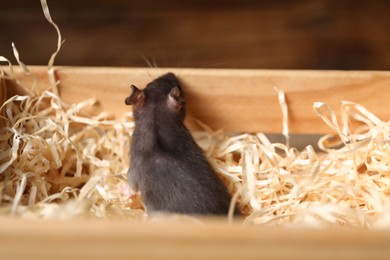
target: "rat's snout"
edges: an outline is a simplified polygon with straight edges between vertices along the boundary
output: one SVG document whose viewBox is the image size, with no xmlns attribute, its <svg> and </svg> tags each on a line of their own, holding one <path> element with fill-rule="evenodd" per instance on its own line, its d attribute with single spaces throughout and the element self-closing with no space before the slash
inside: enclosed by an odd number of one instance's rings
<svg viewBox="0 0 390 260">
<path fill-rule="evenodd" d="M 167 73 L 161 76 L 157 79 L 157 82 L 164 84 L 168 84 L 172 86 L 179 86 L 179 83 L 177 78 L 174 73 L 170 72 Z"/>
<path fill-rule="evenodd" d="M 177 81 L 177 79 L 174 73 L 170 72 L 169 72 L 165 74 L 160 77 L 162 79 L 166 79 L 172 81 Z"/>
</svg>

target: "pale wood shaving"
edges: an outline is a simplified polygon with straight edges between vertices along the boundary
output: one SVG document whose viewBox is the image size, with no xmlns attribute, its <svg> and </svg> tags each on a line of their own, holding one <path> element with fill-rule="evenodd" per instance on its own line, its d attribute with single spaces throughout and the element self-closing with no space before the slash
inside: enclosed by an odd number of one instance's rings
<svg viewBox="0 0 390 260">
<path fill-rule="evenodd" d="M 244 223 L 258 225 L 324 228 L 332 226 L 375 228 L 390 228 L 390 122 L 383 121 L 357 103 L 342 101 L 339 122 L 337 115 L 329 105 L 316 101 L 312 107 L 319 116 L 335 133 L 321 137 L 318 144 L 322 151 L 317 153 L 309 143 L 301 152 L 289 145 L 288 106 L 285 93 L 276 88 L 277 99 L 281 107 L 283 118 L 282 123 L 286 143 L 271 143 L 264 133 L 233 135 L 222 130 L 215 131 L 199 122 L 205 131 L 192 133 L 233 196 L 229 218 L 229 222 L 233 220 L 233 207 L 236 202 L 240 210 L 246 215 Z M 0 201 L 0 216 L 12 215 L 27 218 L 46 218 L 71 219 L 76 217 L 123 218 L 134 220 L 143 220 L 145 216 L 139 195 L 134 198 L 127 184 L 127 170 L 129 166 L 129 150 L 134 124 L 131 112 L 124 113 L 122 118 L 109 120 L 108 114 L 91 115 L 82 111 L 95 107 L 98 100 L 91 99 L 75 104 L 67 104 L 61 99 L 58 89 L 60 82 L 55 79 L 54 61 L 63 43 L 58 26 L 52 20 L 45 0 L 41 2 L 45 17 L 56 29 L 58 38 L 56 52 L 51 56 L 48 66 L 49 85 L 40 92 L 35 91 L 36 80 L 29 86 L 23 86 L 30 95 L 9 97 L 5 100 L 6 80 L 12 80 L 18 84 L 11 61 L 0 55 L 0 62 L 8 65 L 5 70 L 0 67 L 0 85 L 2 96 L 0 111 Z M 23 71 L 29 73 L 27 66 L 20 60 L 18 51 L 13 43 L 14 54 Z"/>
<path fill-rule="evenodd" d="M 313 108 L 337 134 L 326 135 L 318 142 L 323 151 L 318 153 L 309 145 L 301 151 L 282 143 L 271 143 L 264 133 L 232 135 L 220 130 L 214 131 L 202 124 L 206 131 L 194 132 L 194 136 L 233 195 L 232 207 L 236 201 L 240 209 L 248 216 L 244 219 L 246 224 L 322 227 L 332 225 L 368 227 L 384 226 L 390 222 L 390 217 L 387 212 L 390 189 L 390 123 L 382 121 L 359 104 L 343 101 L 341 109 L 341 123 L 337 121 L 336 114 L 327 104 L 316 102 Z M 129 146 L 134 125 L 131 113 L 125 113 L 123 118 L 108 121 L 106 112 L 95 117 L 84 113 L 83 109 L 95 106 L 97 101 L 93 99 L 69 105 L 53 92 L 44 91 L 38 96 L 13 96 L 1 105 L 1 119 L 3 126 L 0 136 L 0 145 L 3 149 L 0 155 L 0 169 L 1 211 L 3 215 L 11 214 L 23 217 L 48 218 L 65 218 L 80 216 L 111 218 L 143 219 L 145 215 L 139 197 L 131 198 L 126 179 L 126 174 L 129 162 Z M 352 121 L 360 121 L 364 126 L 352 128 Z M 287 106 L 287 102 L 281 102 L 282 106 Z M 283 120 L 288 120 L 286 112 Z M 230 211 L 230 221 L 234 217 Z M 283 133 L 288 136 L 288 129 Z"/>
</svg>

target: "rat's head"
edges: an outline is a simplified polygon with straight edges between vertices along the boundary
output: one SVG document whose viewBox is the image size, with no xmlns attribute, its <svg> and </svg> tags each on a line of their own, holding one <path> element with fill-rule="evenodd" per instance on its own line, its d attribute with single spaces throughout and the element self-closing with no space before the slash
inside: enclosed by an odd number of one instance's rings
<svg viewBox="0 0 390 260">
<path fill-rule="evenodd" d="M 136 118 L 141 115 L 143 111 L 155 111 L 155 113 L 168 117 L 172 116 L 183 121 L 185 114 L 185 101 L 182 89 L 177 79 L 173 73 L 168 73 L 160 77 L 149 83 L 145 89 L 141 90 L 132 84 L 132 93 L 125 100 L 125 105 L 133 105 L 133 111 Z"/>
</svg>

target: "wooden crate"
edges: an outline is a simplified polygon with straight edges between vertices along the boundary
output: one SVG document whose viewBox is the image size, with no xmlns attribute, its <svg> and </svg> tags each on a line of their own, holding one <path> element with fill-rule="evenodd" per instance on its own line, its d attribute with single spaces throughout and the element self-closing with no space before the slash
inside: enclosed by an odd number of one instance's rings
<svg viewBox="0 0 390 260">
<path fill-rule="evenodd" d="M 291 133 L 308 134 L 323 134 L 331 131 L 313 111 L 313 102 L 322 101 L 332 106 L 337 113 L 343 100 L 353 101 L 362 104 L 383 120 L 390 120 L 390 110 L 385 108 L 390 99 L 390 72 L 336 71 L 293 71 L 271 70 L 232 70 L 210 69 L 161 69 L 139 68 L 111 68 L 61 67 L 56 70 L 56 76 L 61 82 L 60 95 L 68 103 L 81 101 L 94 96 L 100 101 L 100 105 L 96 107 L 96 111 L 108 111 L 115 115 L 120 115 L 126 111 L 130 111 L 130 107 L 124 105 L 124 98 L 129 95 L 131 83 L 142 88 L 155 77 L 171 70 L 177 75 L 184 86 L 188 104 L 188 117 L 193 117 L 202 121 L 214 129 L 220 129 L 242 132 L 257 132 L 280 133 L 282 129 L 282 114 L 277 98 L 277 93 L 274 88 L 277 87 L 286 92 L 290 118 L 289 127 Z M 42 81 L 47 80 L 46 67 L 32 67 L 32 72 Z M 25 77 L 20 80 L 22 85 L 32 81 L 32 77 Z M 25 93 L 19 86 L 16 91 L 11 89 L 8 94 Z"/>
<path fill-rule="evenodd" d="M 390 231 L 376 231 L 349 229 L 316 230 L 300 229 L 281 229 L 258 227 L 242 227 L 238 224 L 228 225 L 223 220 L 208 220 L 206 224 L 174 223 L 138 223 L 83 220 L 66 221 L 50 220 L 33 221 L 10 218 L 2 218 L 0 226 L 0 259 L 39 259 L 43 256 L 49 259 L 71 259 L 75 258 L 112 259 L 149 258 L 158 259 L 187 258 L 200 259 L 206 257 L 233 259 L 249 258 L 264 259 L 356 259 L 390 259 Z M 312 107 L 314 101 L 323 101 L 334 107 L 337 112 L 341 99 L 357 102 L 365 106 L 383 120 L 390 120 L 389 100 L 390 72 L 328 71 L 278 71 L 254 70 L 161 69 L 135 68 L 93 68 L 61 67 L 56 70 L 56 76 L 61 82 L 60 93 L 64 100 L 69 103 L 81 101 L 94 96 L 101 102 L 95 111 L 108 111 L 117 116 L 128 110 L 123 101 L 130 91 L 129 86 L 134 84 L 142 88 L 152 79 L 168 71 L 174 71 L 183 84 L 188 101 L 188 116 L 199 119 L 215 129 L 219 128 L 239 132 L 265 132 L 280 133 L 282 128 L 282 114 L 277 99 L 276 86 L 286 92 L 290 116 L 290 132 L 300 134 L 323 134 L 331 131 L 313 112 Z M 4 82 L 8 88 L 7 92 L 1 97 L 27 93 L 25 86 L 33 79 L 27 76 L 20 79 L 19 86 L 11 82 Z M 46 67 L 32 67 L 33 74 L 43 81 L 47 80 Z M 196 125 L 188 119 L 189 126 L 196 130 Z"/>
</svg>

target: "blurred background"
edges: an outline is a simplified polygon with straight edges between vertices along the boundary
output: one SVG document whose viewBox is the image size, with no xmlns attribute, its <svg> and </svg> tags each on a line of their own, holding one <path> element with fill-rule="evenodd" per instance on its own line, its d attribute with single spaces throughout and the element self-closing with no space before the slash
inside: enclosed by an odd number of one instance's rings
<svg viewBox="0 0 390 260">
<path fill-rule="evenodd" d="M 66 41 L 56 61 L 56 65 L 143 67 L 147 66 L 170 67 L 227 68 L 290 69 L 336 69 L 359 70 L 390 70 L 390 1 L 384 0 L 369 1 L 359 0 L 333 0 L 272 1 L 258 0 L 249 1 L 163 0 L 159 1 L 141 0 L 97 0 L 69 1 L 47 0 L 53 20 L 58 24 Z M 55 31 L 45 19 L 41 9 L 39 0 L 19 0 L 17 1 L 2 1 L 0 12 L 0 54 L 13 60 L 11 42 L 15 42 L 21 56 L 21 60 L 30 65 L 45 65 L 56 46 L 57 39 Z"/>
</svg>

